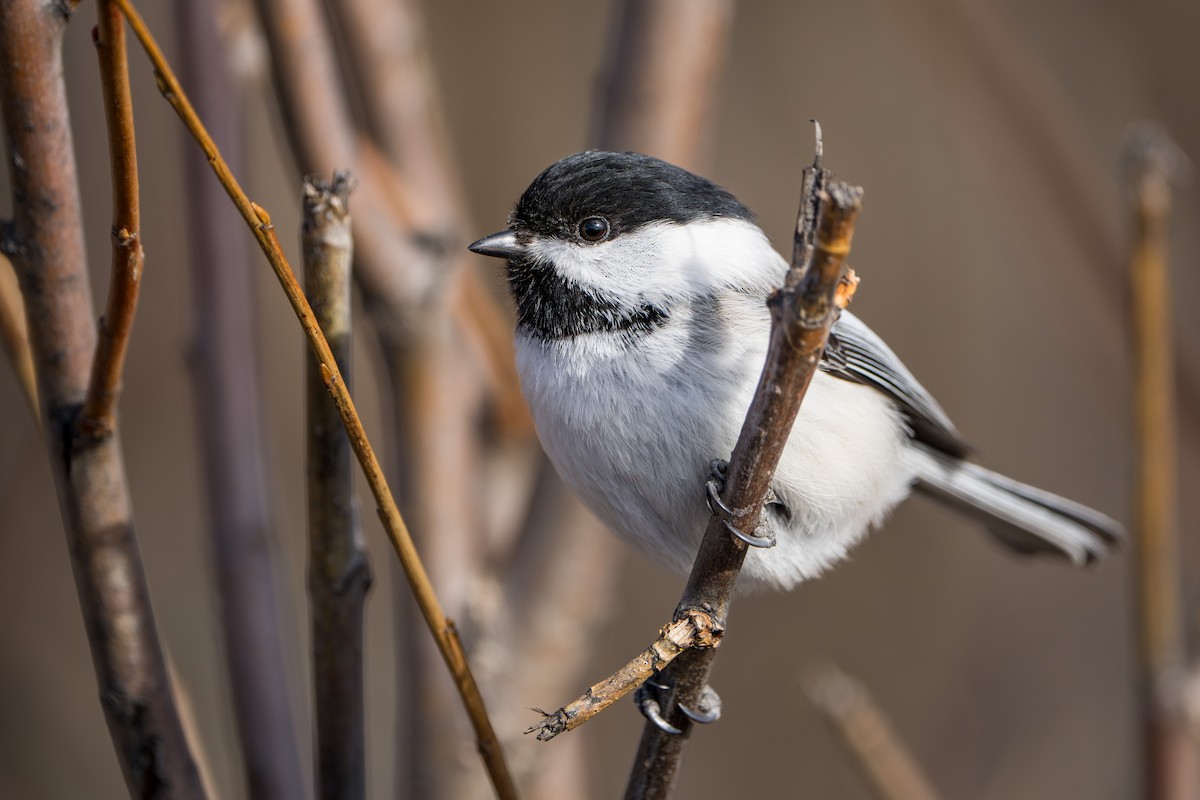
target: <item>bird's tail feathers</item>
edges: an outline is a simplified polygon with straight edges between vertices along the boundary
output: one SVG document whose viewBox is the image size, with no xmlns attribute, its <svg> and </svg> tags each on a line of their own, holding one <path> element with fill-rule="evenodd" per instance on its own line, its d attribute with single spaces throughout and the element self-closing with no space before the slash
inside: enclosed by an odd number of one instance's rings
<svg viewBox="0 0 1200 800">
<path fill-rule="evenodd" d="M 913 441 L 912 454 L 917 477 L 917 489 L 982 522 L 1003 543 L 1021 553 L 1033 554 L 1048 553 L 1066 557 L 1076 564 L 1088 563 L 1105 554 L 1110 547 L 1124 541 L 1123 527 L 1109 517 L 1083 505 L 1011 479 L 959 458 L 943 453 Z"/>
</svg>

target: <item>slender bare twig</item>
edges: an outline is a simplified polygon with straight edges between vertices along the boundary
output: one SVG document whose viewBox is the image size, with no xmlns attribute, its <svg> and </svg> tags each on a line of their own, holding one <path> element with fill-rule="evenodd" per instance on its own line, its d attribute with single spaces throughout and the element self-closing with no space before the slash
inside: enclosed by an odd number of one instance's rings
<svg viewBox="0 0 1200 800">
<path fill-rule="evenodd" d="M 36 423 L 41 425 L 36 377 L 32 351 L 29 344 L 24 309 L 16 274 L 10 261 L 0 252 L 0 336 Z M 5 240 L 0 233 L 0 245 Z"/>
<path fill-rule="evenodd" d="M 831 662 L 814 667 L 805 678 L 805 690 L 814 706 L 822 713 L 880 800 L 936 800 L 937 795 L 913 758 L 896 735 L 888 721 L 864 687 Z"/>
<path fill-rule="evenodd" d="M 1178 800 L 1195 797 L 1200 790 L 1195 744 L 1190 735 L 1183 695 L 1185 653 L 1177 514 L 1177 478 L 1173 323 L 1168 258 L 1168 229 L 1173 156 L 1178 150 L 1159 130 L 1144 128 L 1132 137 L 1127 154 L 1131 169 L 1134 239 L 1130 260 L 1135 381 L 1134 408 L 1138 459 L 1136 485 L 1139 620 L 1143 690 L 1146 796 L 1152 800 Z"/>
<path fill-rule="evenodd" d="M 267 469 L 259 388 L 261 371 L 257 352 L 250 250 L 237 233 L 242 223 L 199 151 L 189 146 L 181 153 L 184 160 L 194 324 L 189 358 L 202 457 L 223 640 L 248 795 L 263 800 L 291 800 L 308 796 L 294 706 L 300 696 L 286 648 L 289 627 L 281 605 L 278 580 L 278 546 L 267 490 Z M 235 88 L 214 19 L 213 5 L 205 0 L 190 0 L 177 5 L 176 22 L 184 77 L 198 111 L 208 122 L 214 140 L 235 169 L 242 160 L 242 100 Z"/>
<path fill-rule="evenodd" d="M 101 320 L 88 393 L 78 423 L 81 433 L 91 436 L 107 436 L 113 431 L 124 363 L 137 305 L 145 256 L 140 240 L 140 212 L 134 124 L 126 56 L 124 28 L 119 10 L 107 0 L 97 0 L 98 20 L 93 36 L 100 63 L 100 73 L 108 135 L 113 196 L 112 265 L 106 313 Z"/>
<path fill-rule="evenodd" d="M 755 529 L 773 473 L 836 316 L 836 296 L 861 200 L 861 189 L 827 181 L 827 174 L 819 165 L 820 141 L 818 128 L 818 161 L 806 172 L 791 267 L 783 287 L 768 300 L 772 321 L 770 343 L 764 370 L 729 465 L 723 502 L 734 512 L 730 523 L 742 530 Z M 682 732 L 673 736 L 647 722 L 626 792 L 626 798 L 669 798 L 676 782 L 692 723 L 679 709 L 679 705 L 697 709 L 716 653 L 713 649 L 689 649 L 666 670 L 662 678 L 670 688 L 665 699 L 667 721 Z M 727 533 L 723 519 L 715 515 L 706 532 L 676 615 L 692 609 L 708 609 L 722 626 L 726 621 L 733 590 L 747 547 Z"/>
<path fill-rule="evenodd" d="M 72 6 L 28 0 L 0 4 L 0 64 L 0 93 L 14 200 L 14 218 L 3 245 L 15 268 L 24 294 L 50 456 L 104 712 L 128 788 L 137 797 L 201 798 L 206 795 L 180 720 L 156 631 L 136 541 L 118 437 L 79 437 L 74 430 L 85 397 L 96 341 L 82 232 L 82 222 L 61 57 L 62 36 Z"/>
<path fill-rule="evenodd" d="M 404 569 L 419 607 L 456 685 L 476 733 L 478 747 L 499 797 L 514 798 L 517 794 L 453 623 L 446 618 L 391 493 L 329 346 L 325 339 L 281 249 L 266 211 L 250 201 L 218 152 L 141 17 L 128 0 L 112 0 L 118 3 L 154 66 L 162 94 L 203 149 L 213 169 L 259 243 L 302 326 L 311 349 L 320 366 L 322 379 L 336 405 L 377 505 L 377 510 Z"/>
<path fill-rule="evenodd" d="M 724 60 L 734 3 L 730 0 L 623 0 L 619 14 L 620 24 L 614 32 L 595 138 L 605 149 L 633 148 L 693 168 L 710 129 L 707 124 L 716 93 L 714 88 Z"/>
<path fill-rule="evenodd" d="M 307 373 L 308 488 L 309 506 L 309 559 L 308 580 L 311 605 L 316 723 L 318 796 L 322 798 L 366 798 L 363 648 L 364 606 L 372 578 L 365 543 L 353 497 L 352 450 L 322 380 L 319 364 L 309 358 Z M 352 248 L 348 202 L 352 184 L 347 173 L 335 173 L 332 183 L 311 177 L 305 179 L 302 236 L 306 294 L 349 388 L 352 333 L 351 270 Z"/>
</svg>

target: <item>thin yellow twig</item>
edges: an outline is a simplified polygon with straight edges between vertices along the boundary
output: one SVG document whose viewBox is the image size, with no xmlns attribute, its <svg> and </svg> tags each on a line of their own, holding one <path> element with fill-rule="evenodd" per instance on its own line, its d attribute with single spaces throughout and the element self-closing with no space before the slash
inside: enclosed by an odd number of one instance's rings
<svg viewBox="0 0 1200 800">
<path fill-rule="evenodd" d="M 518 796 L 477 684 L 471 672 L 453 623 L 445 617 L 407 528 L 399 512 L 333 356 L 308 303 L 280 247 L 267 211 L 250 200 L 226 165 L 184 93 L 150 31 L 129 0 L 111 0 L 119 5 L 155 68 L 159 89 L 204 151 L 217 176 L 258 241 L 299 320 L 321 372 L 322 379 L 334 401 L 376 501 L 377 510 L 402 564 L 418 605 L 458 689 L 477 736 L 477 744 L 498 796 L 507 800 Z"/>
</svg>

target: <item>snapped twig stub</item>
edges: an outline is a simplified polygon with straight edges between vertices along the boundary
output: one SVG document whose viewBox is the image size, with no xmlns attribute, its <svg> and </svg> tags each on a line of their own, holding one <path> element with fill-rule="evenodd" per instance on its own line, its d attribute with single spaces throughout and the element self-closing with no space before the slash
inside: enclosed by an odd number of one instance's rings
<svg viewBox="0 0 1200 800">
<path fill-rule="evenodd" d="M 653 675 L 663 669 L 685 650 L 718 647 L 724 630 L 709 613 L 696 609 L 690 609 L 662 628 L 656 641 L 610 677 L 590 687 L 581 697 L 552 713 L 543 712 L 544 719 L 525 730 L 526 734 L 535 733 L 538 740 L 547 741 L 562 733 L 578 727 L 643 684 Z"/>
</svg>

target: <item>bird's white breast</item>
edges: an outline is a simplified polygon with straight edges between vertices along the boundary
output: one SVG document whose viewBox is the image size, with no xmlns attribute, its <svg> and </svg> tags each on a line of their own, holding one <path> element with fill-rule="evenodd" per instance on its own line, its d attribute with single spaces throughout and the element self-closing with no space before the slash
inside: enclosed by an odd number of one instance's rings
<svg viewBox="0 0 1200 800">
<path fill-rule="evenodd" d="M 747 411 L 765 358 L 770 319 L 760 297 L 730 293 L 674 308 L 667 323 L 647 334 L 601 333 L 558 339 L 544 339 L 518 331 L 516 347 L 518 369 L 541 441 L 562 477 L 605 523 L 668 565 L 685 571 L 690 567 L 709 516 L 704 500 L 704 482 L 711 459 L 728 459 Z M 836 560 L 907 493 L 912 477 L 902 457 L 906 439 L 898 414 L 886 398 L 873 389 L 818 373 L 814 377 L 772 485 L 794 517 L 778 534 L 777 547 L 750 553 L 743 572 L 752 580 L 785 588 L 814 575 Z"/>
</svg>

